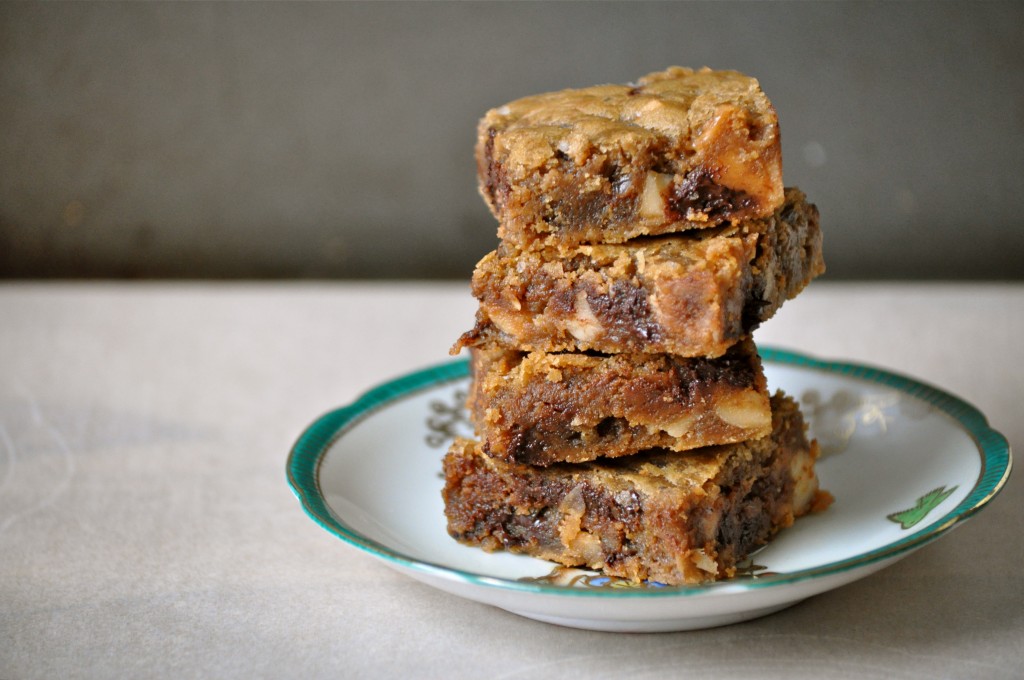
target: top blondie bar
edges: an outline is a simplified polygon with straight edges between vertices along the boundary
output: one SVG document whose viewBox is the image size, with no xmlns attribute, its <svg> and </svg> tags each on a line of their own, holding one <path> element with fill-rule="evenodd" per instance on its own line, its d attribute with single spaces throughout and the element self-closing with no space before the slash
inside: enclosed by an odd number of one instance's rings
<svg viewBox="0 0 1024 680">
<path fill-rule="evenodd" d="M 479 123 L 476 150 L 480 191 L 499 222 L 498 237 L 523 249 L 535 244 L 572 246 L 588 243 L 620 243 L 638 236 L 670 233 L 769 216 L 783 203 L 781 150 L 777 114 L 755 79 L 733 71 L 674 67 L 642 77 L 635 84 L 594 86 L 526 97 L 488 111 Z"/>
</svg>

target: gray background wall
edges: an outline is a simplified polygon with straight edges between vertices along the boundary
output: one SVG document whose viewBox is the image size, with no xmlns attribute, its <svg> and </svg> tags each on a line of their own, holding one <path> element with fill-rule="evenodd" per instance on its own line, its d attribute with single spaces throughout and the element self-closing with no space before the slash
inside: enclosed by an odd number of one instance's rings
<svg viewBox="0 0 1024 680">
<path fill-rule="evenodd" d="M 1024 266 L 1024 5 L 1016 3 L 652 3 L 213 3 L 5 3 L 0 6 L 0 277 L 468 277 L 474 262 L 495 244 L 495 224 L 476 194 L 472 149 L 476 119 L 488 108 L 525 94 L 603 82 L 624 82 L 671 64 L 738 69 L 758 77 L 780 113 L 786 182 L 801 186 L 822 211 L 830 278 L 1023 278 Z"/>
</svg>

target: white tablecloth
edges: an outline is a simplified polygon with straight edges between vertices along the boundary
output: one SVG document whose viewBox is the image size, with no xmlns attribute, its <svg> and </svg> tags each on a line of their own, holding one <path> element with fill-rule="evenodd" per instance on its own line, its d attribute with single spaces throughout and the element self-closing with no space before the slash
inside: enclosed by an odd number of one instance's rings
<svg viewBox="0 0 1024 680">
<path fill-rule="evenodd" d="M 1024 676 L 1024 481 L 1018 473 L 987 509 L 949 535 L 875 575 L 757 621 L 696 632 L 640 635 L 597 633 L 542 624 L 438 591 L 402 576 L 322 530 L 306 517 L 285 482 L 284 465 L 291 444 L 311 419 L 391 377 L 446 359 L 449 344 L 471 325 L 475 307 L 466 284 L 59 284 L 0 285 L 0 678 L 212 677 L 650 678 L 695 675 L 726 678 L 1018 678 Z M 785 307 L 754 336 L 758 342 L 898 370 L 959 395 L 982 410 L 1017 450 L 1024 441 L 1024 285 L 844 284 L 819 281 Z"/>
</svg>

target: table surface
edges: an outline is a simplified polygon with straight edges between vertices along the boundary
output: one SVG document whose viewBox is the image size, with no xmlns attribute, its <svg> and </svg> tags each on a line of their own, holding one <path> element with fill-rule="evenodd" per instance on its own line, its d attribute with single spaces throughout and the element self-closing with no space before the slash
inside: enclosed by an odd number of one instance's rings
<svg viewBox="0 0 1024 680">
<path fill-rule="evenodd" d="M 447 594 L 403 576 L 325 532 L 306 517 L 285 481 L 285 459 L 297 435 L 318 415 L 399 374 L 445 360 L 451 342 L 471 324 L 476 304 L 463 283 L 118 284 L 9 284 L 0 287 L 0 678 L 155 677 L 374 677 L 517 678 L 571 675 L 592 678 L 679 676 L 716 670 L 715 677 L 1017 678 L 1024 667 L 1024 534 L 1021 530 L 1024 479 L 1017 473 L 986 510 L 947 536 L 868 578 L 818 596 L 769 617 L 721 628 L 681 633 L 610 634 L 555 627 Z M 786 306 L 754 335 L 759 343 L 897 370 L 952 392 L 977 406 L 1018 451 L 1024 440 L 1021 391 L 1024 379 L 1024 284 L 860 284 L 819 281 Z"/>
</svg>

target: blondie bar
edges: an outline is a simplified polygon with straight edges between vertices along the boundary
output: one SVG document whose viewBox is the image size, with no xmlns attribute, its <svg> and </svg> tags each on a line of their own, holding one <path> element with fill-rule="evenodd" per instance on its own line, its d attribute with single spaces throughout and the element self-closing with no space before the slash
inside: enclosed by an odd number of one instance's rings
<svg viewBox="0 0 1024 680">
<path fill-rule="evenodd" d="M 698 583 L 733 576 L 738 562 L 799 516 L 827 506 L 831 496 L 819 490 L 814 465 L 818 453 L 817 444 L 807 441 L 797 404 L 786 396 L 773 396 L 773 424 L 771 436 L 741 443 L 707 448 L 685 455 L 657 450 L 615 460 L 542 468 L 504 463 L 485 455 L 479 443 L 459 438 L 451 447 L 444 460 L 445 487 L 443 491 L 448 532 L 458 541 L 490 551 L 505 549 L 573 566 L 583 566 L 636 581 L 650 580 L 672 585 Z"/>
<path fill-rule="evenodd" d="M 776 112 L 755 79 L 736 72 L 674 67 L 648 75 L 631 85 L 606 85 L 530 96 L 488 111 L 479 123 L 476 155 L 481 193 L 499 222 L 498 237 L 523 247 L 540 240 L 550 244 L 615 243 L 642 235 L 666 233 L 768 216 L 783 202 L 780 139 Z"/>
<path fill-rule="evenodd" d="M 472 351 L 473 380 L 468 405 L 485 453 L 508 462 L 538 465 L 625 456 L 654 446 L 679 451 L 761 437 L 771 432 L 771 414 L 765 377 L 753 341 L 744 339 L 719 358 L 683 358 L 665 354 L 526 353 L 513 350 Z"/>
<path fill-rule="evenodd" d="M 790 188 L 783 206 L 767 219 L 668 236 L 641 239 L 618 245 L 586 245 L 562 250 L 551 247 L 522 251 L 505 243 L 482 259 L 475 269 L 471 289 L 479 301 L 475 327 L 460 338 L 452 352 L 465 346 L 506 347 L 540 351 L 665 352 L 683 356 L 717 356 L 776 312 L 785 300 L 792 298 L 824 270 L 818 212 L 799 189 Z"/>
</svg>

